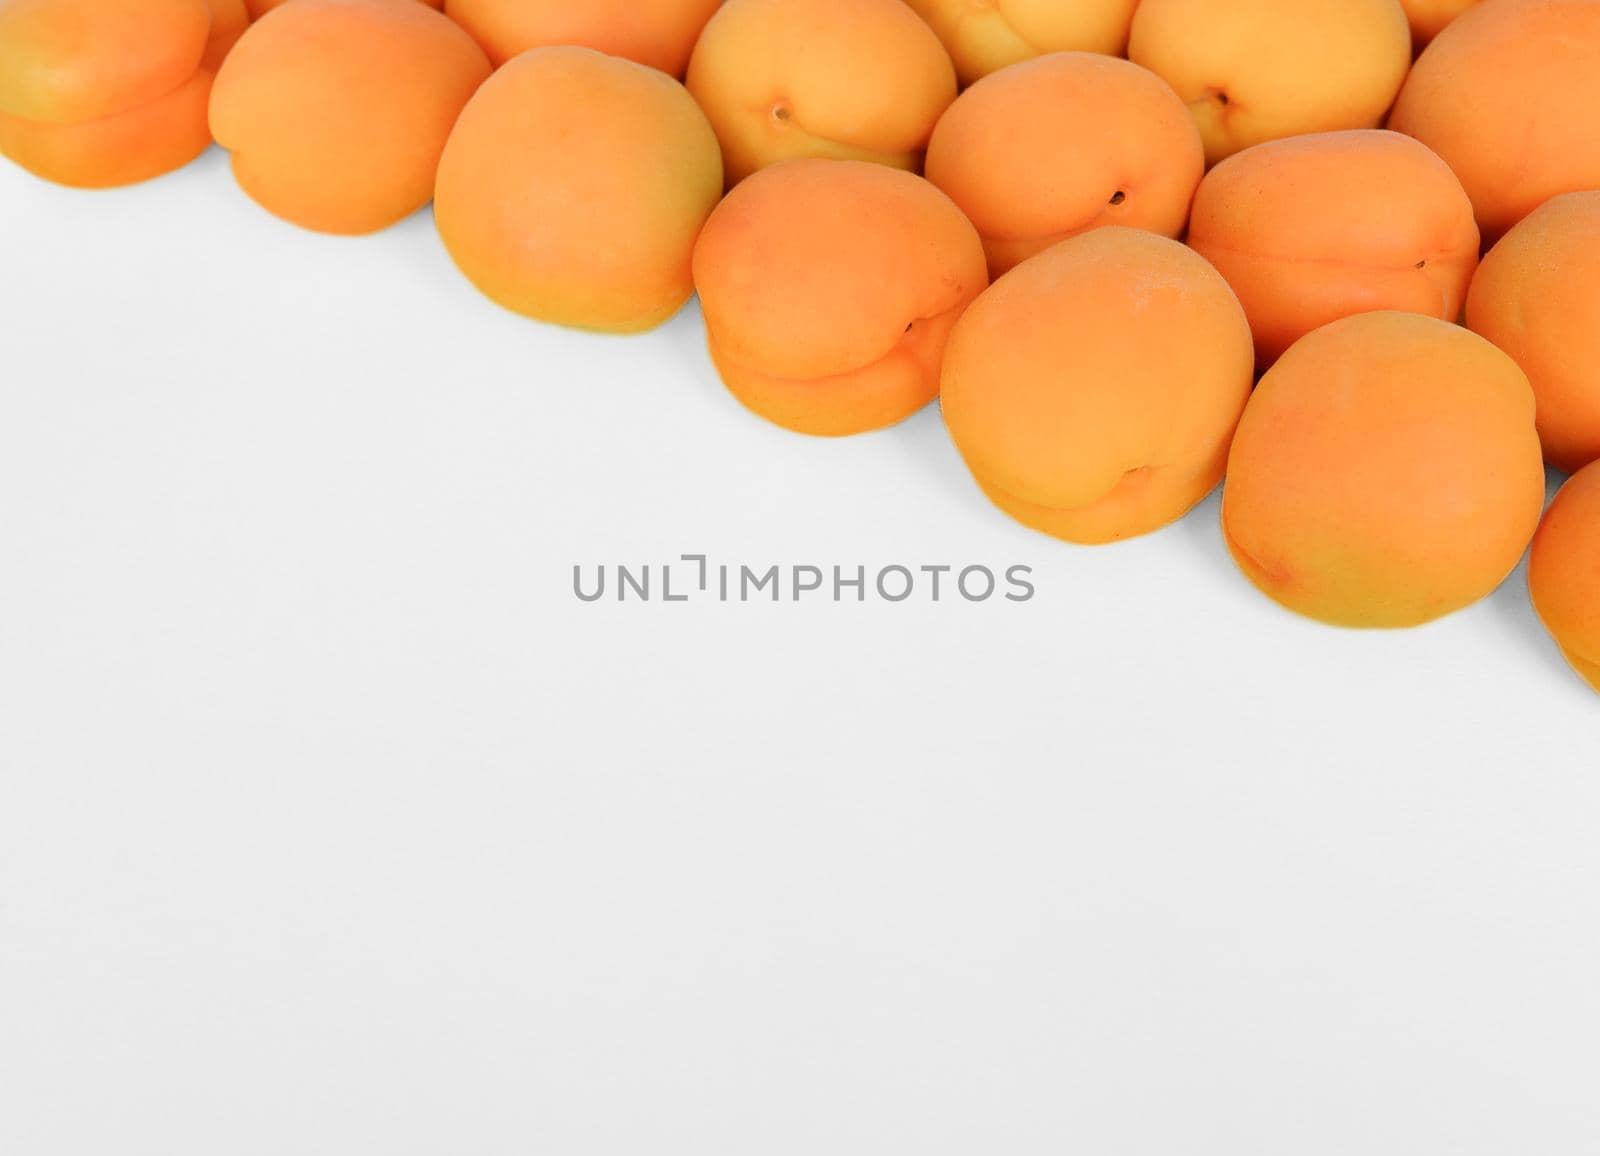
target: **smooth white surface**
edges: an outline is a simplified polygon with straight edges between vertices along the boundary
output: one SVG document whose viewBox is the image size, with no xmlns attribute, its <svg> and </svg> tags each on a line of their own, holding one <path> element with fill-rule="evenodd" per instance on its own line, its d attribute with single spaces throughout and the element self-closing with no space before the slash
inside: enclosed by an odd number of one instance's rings
<svg viewBox="0 0 1600 1156">
<path fill-rule="evenodd" d="M 716 383 L 693 306 L 657 335 L 622 341 L 556 331 L 499 312 L 456 276 L 424 215 L 371 240 L 298 233 L 246 202 L 215 152 L 182 174 L 117 194 L 73 194 L 0 168 L 0 1151 L 10 1156 L 495 1156 L 499 1154 L 1293 1156 L 1573 1156 L 1600 1150 L 1600 702 L 1568 672 L 1529 611 L 1522 575 L 1472 611 L 1409 634 L 1348 634 L 1295 620 L 1256 594 L 1229 564 L 1216 527 L 1217 498 L 1162 534 L 1110 549 L 1074 549 L 1028 533 L 986 506 L 930 410 L 891 432 L 831 443 L 790 436 L 747 416 Z M 573 564 L 666 562 L 690 551 L 733 563 L 1033 565 L 1039 593 L 1031 604 L 579 604 L 570 593 Z"/>
</svg>

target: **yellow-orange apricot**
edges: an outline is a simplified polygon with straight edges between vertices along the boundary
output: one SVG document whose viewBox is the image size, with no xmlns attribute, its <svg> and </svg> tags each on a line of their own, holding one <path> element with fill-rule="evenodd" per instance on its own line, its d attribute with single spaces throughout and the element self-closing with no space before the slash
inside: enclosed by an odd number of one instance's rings
<svg viewBox="0 0 1600 1156">
<path fill-rule="evenodd" d="M 1411 60 L 1411 37 L 1406 15 L 1395 0 L 1142 0 L 1132 25 L 1128 57 L 1165 78 L 1189 106 L 1204 139 L 1209 164 L 1251 145 L 1296 134 L 1378 126 L 1399 91 Z"/>
<path fill-rule="evenodd" d="M 1596 131 L 1596 110 L 1600 108 L 1600 4 L 1592 0 L 1494 0 L 1471 7 L 1439 35 L 1418 59 L 1395 106 L 1388 126 L 1422 140 L 1453 168 L 1474 202 L 1481 231 L 1491 242 L 1553 195 L 1600 187 L 1600 131 Z"/>
<path fill-rule="evenodd" d="M 481 292 L 507 308 L 532 318 L 592 330 L 630 332 L 653 328 L 677 312 L 692 294 L 691 258 L 696 236 L 723 191 L 718 143 L 703 114 L 680 84 L 664 72 L 578 46 L 532 49 L 503 66 L 465 108 L 440 164 L 435 209 L 438 230 L 455 263 Z"/>
<path fill-rule="evenodd" d="M 252 20 L 244 0 L 208 0 L 211 16 L 210 33 L 201 64 L 202 68 L 214 73 L 250 24 Z"/>
<path fill-rule="evenodd" d="M 1548 462 L 1571 473 L 1600 458 L 1600 190 L 1556 196 L 1512 228 L 1486 256 L 1472 284 L 1466 307 L 1467 325 L 1513 357 L 1530 378 L 1537 403 L 1537 424 Z"/>
<path fill-rule="evenodd" d="M 438 160 L 460 110 L 490 72 L 489 62 L 473 40 L 453 22 L 425 5 L 394 0 L 294 0 L 256 21 L 237 43 L 218 72 L 210 107 L 211 127 L 218 143 L 232 152 L 232 168 L 241 188 L 268 211 L 311 230 L 359 235 L 386 227 L 421 208 L 431 199 Z"/>
<path fill-rule="evenodd" d="M 1507 355 L 1463 328 L 1421 314 L 1373 311 L 1337 321 L 1297 341 L 1262 379 L 1238 428 L 1228 465 L 1221 520 L 1227 545 L 1244 575 L 1269 597 L 1299 614 L 1336 626 L 1393 628 L 1418 625 L 1467 606 L 1493 591 L 1514 570 L 1538 523 L 1545 493 L 1532 393 L 1525 376 Z"/>
<path fill-rule="evenodd" d="M 1452 321 L 1458 318 L 1478 256 L 1479 236 L 1470 200 L 1446 164 L 1415 139 L 1383 130 L 1354 130 L 1289 138 L 1253 146 L 1222 161 L 1204 179 L 1195 198 L 1188 243 L 1216 266 L 1239 296 L 1253 327 L 1259 364 L 1267 365 L 1304 334 L 1347 315 L 1376 310 L 1413 311 Z"/>
<path fill-rule="evenodd" d="M 1450 23 L 1480 0 L 1400 0 L 1410 22 L 1414 46 L 1419 49 L 1426 46 L 1433 39 Z"/>
<path fill-rule="evenodd" d="M 1175 237 L 1183 232 L 1194 192 L 1204 171 L 1204 151 L 1194 123 L 1169 86 L 1153 73 L 1119 58 L 1071 51 L 1043 56 L 993 72 L 962 94 L 940 119 L 927 149 L 926 176 L 954 199 L 983 236 L 992 275 L 996 276 L 1055 242 L 1102 225 L 1127 225 Z"/>
<path fill-rule="evenodd" d="M 918 168 L 937 119 L 956 97 L 956 78 L 951 60 L 930 28 L 899 0 L 728 0 L 707 24 L 690 60 L 686 83 L 719 135 L 730 185 L 775 161 L 807 156 L 874 161 L 909 170 Z"/>
<path fill-rule="evenodd" d="M 998 507 L 1027 526 L 1072 542 L 1095 545 L 1151 532 L 1181 517 L 1220 482 L 1230 437 L 1249 396 L 1254 371 L 1250 335 L 1243 310 L 1223 279 L 1197 254 L 1176 241 L 1145 231 L 1110 226 L 1064 241 L 1018 265 L 978 298 L 954 328 L 943 367 L 941 405 L 952 438 L 982 489 Z"/>
<path fill-rule="evenodd" d="M 244 0 L 251 20 L 258 19 L 267 12 L 277 8 L 288 2 L 288 0 Z M 419 0 L 424 4 L 435 9 L 443 9 L 445 0 Z"/>
<path fill-rule="evenodd" d="M 184 166 L 201 154 L 212 143 L 206 115 L 214 74 L 199 69 L 178 90 L 132 110 L 74 124 L 48 124 L 0 114 L 0 153 L 34 174 L 63 185 L 84 188 L 103 188 L 138 183 Z"/>
<path fill-rule="evenodd" d="M 700 32 L 722 0 L 518 0 L 449 0 L 444 10 L 479 41 L 496 66 L 533 47 L 568 45 L 588 47 L 654 67 L 681 77 Z"/>
<path fill-rule="evenodd" d="M 1139 0 L 1041 0 L 905 0 L 935 31 L 953 59 L 963 85 L 1002 68 L 1045 53 L 1079 51 L 1121 56 L 1126 49 L 1130 24 Z"/>
<path fill-rule="evenodd" d="M 893 424 L 923 407 L 937 393 L 940 362 L 952 323 L 987 283 L 982 245 L 973 227 L 948 198 L 919 176 L 856 160 L 799 159 L 768 168 L 739 185 L 710 217 L 694 253 L 694 271 L 713 359 L 726 386 L 741 403 L 769 421 L 798 432 L 827 436 L 853 434 Z"/>
<path fill-rule="evenodd" d="M 1564 484 L 1545 515 L 1532 543 L 1528 574 L 1531 597 L 1537 613 L 1576 672 L 1600 692 L 1600 461 L 1579 471 Z"/>
<path fill-rule="evenodd" d="M 106 117 L 145 105 L 182 87 L 200 66 L 212 20 L 206 0 L 0 0 L 0 113 L 37 122 L 66 124 Z"/>
</svg>

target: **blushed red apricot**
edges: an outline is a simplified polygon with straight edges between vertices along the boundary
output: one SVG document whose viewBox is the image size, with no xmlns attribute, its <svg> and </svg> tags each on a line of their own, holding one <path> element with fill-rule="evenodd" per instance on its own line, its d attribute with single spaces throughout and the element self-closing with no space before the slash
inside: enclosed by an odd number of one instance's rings
<svg viewBox="0 0 1600 1156">
<path fill-rule="evenodd" d="M 1179 242 L 1145 231 L 1111 226 L 1068 239 L 1021 263 L 978 298 L 953 329 L 943 366 L 941 404 L 951 436 L 980 486 L 996 505 L 1023 524 L 1068 541 L 1095 545 L 1148 533 L 1181 517 L 1220 482 L 1230 437 L 1250 394 L 1254 363 L 1247 321 L 1233 293 L 1206 261 Z"/>
<path fill-rule="evenodd" d="M 809 156 L 873 161 L 909 170 L 918 168 L 936 121 L 956 97 L 956 78 L 951 61 L 933 31 L 900 0 L 727 0 L 706 26 L 689 62 L 686 85 L 709 117 L 721 143 L 730 185 L 776 161 Z"/>
<path fill-rule="evenodd" d="M 1469 605 L 1493 591 L 1516 567 L 1538 523 L 1546 490 L 1528 379 L 1507 355 L 1464 328 L 1416 313 L 1371 312 L 1333 322 L 1298 341 L 1262 379 L 1240 423 L 1228 463 L 1221 521 L 1226 542 L 1241 571 L 1260 590 L 1290 610 L 1335 626 L 1394 628 L 1419 625 Z"/>
<path fill-rule="evenodd" d="M 935 31 L 955 62 L 961 82 L 969 85 L 982 77 L 1010 65 L 1047 53 L 1075 51 L 1121 56 L 1126 49 L 1130 24 L 1139 0 L 989 0 L 977 4 L 972 0 L 905 0 Z"/>
<path fill-rule="evenodd" d="M 1429 43 L 1450 23 L 1480 0 L 1400 0 L 1409 20 L 1415 47 L 1421 49 Z"/>
<path fill-rule="evenodd" d="M 1374 310 L 1408 310 L 1452 321 L 1458 318 L 1478 256 L 1479 236 L 1470 200 L 1446 164 L 1416 140 L 1381 129 L 1297 136 L 1254 146 L 1223 160 L 1201 182 L 1190 223 L 1189 244 L 1217 267 L 1238 295 L 1250 319 L 1260 365 L 1269 364 L 1300 337 L 1338 318 Z"/>
<path fill-rule="evenodd" d="M 894 424 L 926 405 L 937 393 L 940 362 L 952 324 L 987 282 L 981 240 L 957 207 L 935 187 L 913 174 L 866 162 L 802 158 L 765 169 L 736 187 L 713 213 L 694 252 L 694 271 L 713 359 L 726 386 L 741 403 L 771 422 L 798 432 L 827 436 L 849 435 Z"/>
<path fill-rule="evenodd" d="M 210 106 L 211 127 L 219 144 L 233 152 L 232 167 L 240 186 L 268 211 L 304 227 L 329 233 L 360 234 L 384 228 L 422 208 L 432 197 L 437 164 L 457 115 L 491 70 L 488 60 L 468 35 L 446 17 L 423 4 L 393 0 L 293 0 L 256 21 L 232 49 L 218 75 Z"/>
<path fill-rule="evenodd" d="M 149 103 L 184 86 L 200 65 L 210 32 L 211 16 L 206 0 L 0 0 L 0 113 L 37 122 L 63 124 L 108 117 Z"/>
<path fill-rule="evenodd" d="M 533 47 L 568 45 L 588 47 L 660 69 L 681 78 L 700 32 L 722 0 L 514 0 L 448 0 L 444 10 L 478 40 L 496 66 Z"/>
<path fill-rule="evenodd" d="M 1564 484 L 1545 515 L 1532 544 L 1528 574 L 1530 593 L 1537 613 L 1576 672 L 1596 690 L 1600 692 L 1600 461 L 1576 473 Z"/>
<path fill-rule="evenodd" d="M 1074 52 L 1048 55 L 1004 68 L 980 80 L 959 97 L 938 122 L 926 154 L 926 175 L 961 207 L 982 235 L 994 277 L 1057 241 L 1103 225 L 1127 225 L 1175 237 L 1183 232 L 1194 192 L 1204 170 L 1203 146 L 1187 110 L 1163 80 L 1137 65 L 1108 56 Z"/>
<path fill-rule="evenodd" d="M 722 192 L 723 178 L 717 142 L 706 119 L 681 84 L 661 71 L 583 47 L 531 49 L 502 67 L 468 104 L 451 136 L 439 169 L 435 216 L 440 235 L 456 264 L 482 293 L 509 309 L 540 320 L 600 331 L 631 332 L 653 328 L 677 312 L 692 294 L 691 257 L 697 235 Z"/>
<path fill-rule="evenodd" d="M 1397 0 L 1142 0 L 1132 24 L 1128 57 L 1166 79 L 1189 106 L 1204 139 L 1208 164 L 1251 145 L 1296 134 L 1378 127 L 1400 88 L 1412 58 L 1411 29 Z"/>
<path fill-rule="evenodd" d="M 1536 399 L 1538 428 L 1548 462 L 1563 470 L 1572 472 L 1600 458 L 1600 190 L 1561 195 L 1549 201 L 1513 227 L 1486 256 L 1472 284 L 1466 307 L 1467 325 L 1513 357 L 1530 378 Z"/>
<path fill-rule="evenodd" d="M 1600 132 L 1596 132 L 1596 109 L 1600 107 L 1600 4 L 1590 0 L 1492 0 L 1472 7 L 1444 30 L 1418 59 L 1395 106 L 1388 126 L 1422 140 L 1451 166 L 1472 198 L 1483 235 L 1492 242 L 1549 198 L 1561 193 L 1600 188 Z"/>
</svg>

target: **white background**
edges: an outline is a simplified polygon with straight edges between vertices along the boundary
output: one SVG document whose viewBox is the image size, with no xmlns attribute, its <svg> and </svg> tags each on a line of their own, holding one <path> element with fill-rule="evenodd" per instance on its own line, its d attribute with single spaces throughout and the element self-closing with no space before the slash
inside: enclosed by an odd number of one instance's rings
<svg viewBox="0 0 1600 1156">
<path fill-rule="evenodd" d="M 1077 549 L 1025 532 L 984 503 L 930 410 L 883 434 L 827 443 L 772 429 L 738 408 L 712 374 L 694 306 L 657 334 L 625 341 L 556 331 L 497 310 L 456 276 L 424 215 L 369 240 L 319 238 L 276 222 L 243 198 L 216 152 L 177 176 L 115 194 L 73 194 L 0 169 L 0 1151 L 9 1156 L 347 1156 L 960 1154 L 1131 1156 L 1590 1156 L 1600 1148 L 1600 702 L 1565 667 L 1529 610 L 1521 573 L 1481 606 L 1412 633 L 1346 633 L 1294 619 L 1256 594 L 1226 559 L 1213 498 L 1179 526 L 1117 548 Z M 570 591 L 573 564 L 666 562 L 690 551 L 739 565 L 1032 564 L 1039 592 L 1033 603 L 579 604 Z"/>
</svg>

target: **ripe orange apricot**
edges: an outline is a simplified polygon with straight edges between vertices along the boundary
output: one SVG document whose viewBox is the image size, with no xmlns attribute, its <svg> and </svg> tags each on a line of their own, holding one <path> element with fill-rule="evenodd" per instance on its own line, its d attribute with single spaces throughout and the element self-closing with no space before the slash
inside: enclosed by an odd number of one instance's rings
<svg viewBox="0 0 1600 1156">
<path fill-rule="evenodd" d="M 678 82 L 659 70 L 578 46 L 532 49 L 503 66 L 469 103 L 449 141 L 439 169 L 435 217 L 441 237 L 458 267 L 481 292 L 505 307 L 536 319 L 593 330 L 629 332 L 653 328 L 677 312 L 692 294 L 691 257 L 696 237 L 723 190 L 718 144 L 703 114 Z"/>
<path fill-rule="evenodd" d="M 1548 510 L 1533 541 L 1528 570 L 1529 587 L 1535 609 L 1574 670 L 1594 689 L 1600 692 L 1600 461 L 1576 473 L 1564 484 Z"/>
<path fill-rule="evenodd" d="M 200 67 L 177 89 L 144 104 L 114 114 L 67 124 L 38 122 L 0 112 L 0 153 L 34 174 L 63 185 L 82 188 L 103 188 L 132 184 L 159 176 L 188 164 L 212 144 L 208 120 L 208 102 L 216 68 L 249 23 L 243 0 L 207 0 L 211 11 L 211 29 Z"/>
<path fill-rule="evenodd" d="M 951 325 L 988 282 L 981 242 L 971 224 L 945 195 L 919 177 L 880 165 L 853 161 L 802 159 L 771 166 L 739 185 L 713 213 L 694 252 L 694 271 L 713 359 L 725 384 L 740 402 L 769 421 L 798 432 L 827 436 L 849 435 L 896 423 L 924 406 L 937 393 L 940 362 Z"/>
<path fill-rule="evenodd" d="M 1421 139 L 1452 167 L 1472 198 L 1484 237 L 1492 242 L 1552 195 L 1600 187 L 1600 133 L 1595 130 L 1595 110 L 1600 107 L 1600 4 L 1590 0 L 1495 0 L 1472 7 L 1440 34 L 1418 59 L 1390 117 L 1390 127 Z"/>
<path fill-rule="evenodd" d="M 182 87 L 200 66 L 212 22 L 206 0 L 0 0 L 0 112 L 36 122 L 69 124 L 106 117 L 145 105 Z"/>
<path fill-rule="evenodd" d="M 199 69 L 179 89 L 135 109 L 74 124 L 48 124 L 0 114 L 0 153 L 39 177 L 70 187 L 103 188 L 134 184 L 180 168 L 198 157 L 212 143 L 206 115 L 214 75 Z"/>
<path fill-rule="evenodd" d="M 1486 256 L 1467 296 L 1466 324 L 1512 356 L 1529 377 L 1536 397 L 1538 427 L 1547 461 L 1564 471 L 1572 472 L 1600 458 L 1600 190 L 1556 196 L 1512 228 Z"/>
<path fill-rule="evenodd" d="M 497 66 L 528 48 L 566 44 L 588 47 L 660 69 L 676 77 L 682 76 L 698 36 L 722 0 L 586 0 L 582 4 L 569 0 L 448 0 L 445 11 L 475 37 Z"/>
<path fill-rule="evenodd" d="M 1146 231 L 1110 226 L 1066 240 L 1025 261 L 996 281 L 967 311 L 952 332 L 942 372 L 941 405 L 951 436 L 980 486 L 996 505 L 1025 525 L 1068 541 L 1096 545 L 1156 530 L 1182 516 L 1221 481 L 1228 443 L 1251 390 L 1253 363 L 1249 329 L 1242 308 L 1225 282 L 1202 258 L 1180 243 Z"/>
<path fill-rule="evenodd" d="M 448 18 L 424 5 L 393 0 L 294 0 L 255 22 L 237 43 L 218 73 L 210 108 L 211 127 L 218 143 L 233 152 L 232 167 L 241 188 L 268 211 L 311 230 L 359 235 L 385 228 L 421 208 L 431 199 L 438 160 L 459 112 L 490 71 L 489 62 L 473 40 Z"/>
<path fill-rule="evenodd" d="M 258 19 L 267 12 L 277 8 L 288 2 L 288 0 L 245 0 L 249 15 L 252 20 Z M 423 3 L 435 9 L 443 9 L 445 0 L 419 0 Z"/>
<path fill-rule="evenodd" d="M 1419 49 L 1426 46 L 1450 23 L 1480 0 L 1400 0 L 1410 22 L 1414 46 Z"/>
<path fill-rule="evenodd" d="M 953 59 L 962 84 L 969 84 L 994 71 L 1045 53 L 1079 51 L 1121 56 L 1126 49 L 1130 24 L 1139 0 L 1074 0 L 1070 4 L 1055 0 L 989 0 L 980 4 L 970 0 L 905 0 L 935 31 Z"/>
<path fill-rule="evenodd" d="M 1398 93 L 1411 61 L 1411 35 L 1405 13 L 1397 0 L 1143 0 L 1134 16 L 1128 57 L 1166 79 L 1191 109 L 1204 139 L 1208 164 L 1212 164 L 1241 149 L 1268 140 L 1305 133 L 1377 127 Z"/>
<path fill-rule="evenodd" d="M 1516 363 L 1486 341 L 1453 324 L 1410 312 L 1370 312 L 1337 321 L 1297 341 L 1262 379 L 1241 421 L 1229 459 L 1221 522 L 1228 547 L 1244 575 L 1269 597 L 1299 614 L 1333 625 L 1389 628 L 1419 625 L 1469 605 L 1494 590 L 1515 568 L 1538 523 L 1545 492 L 1531 389 Z"/>
<path fill-rule="evenodd" d="M 1339 318 L 1376 309 L 1412 311 L 1456 321 L 1478 258 L 1479 237 L 1471 202 L 1448 166 L 1415 139 L 1382 130 L 1352 130 L 1294 137 L 1253 146 L 1222 161 L 1201 182 L 1190 223 L 1189 244 L 1213 263 L 1236 291 L 1250 319 L 1260 365 L 1269 364 L 1301 336 Z"/>
<path fill-rule="evenodd" d="M 214 73 L 250 24 L 252 20 L 244 0 L 208 0 L 211 16 L 210 32 L 201 64 L 202 68 Z"/>
<path fill-rule="evenodd" d="M 909 170 L 918 168 L 936 121 L 957 95 L 953 64 L 931 29 L 899 0 L 728 0 L 707 24 L 690 60 L 686 85 L 707 114 L 721 142 L 729 184 L 779 160 L 810 156 L 875 161 Z"/>
<path fill-rule="evenodd" d="M 1192 197 L 1204 171 L 1204 149 L 1189 113 L 1164 81 L 1141 67 L 1109 56 L 1072 52 L 1043 56 L 993 72 L 962 94 L 940 119 L 928 147 L 925 173 L 963 209 L 983 236 L 992 275 L 996 276 L 1055 242 L 1102 225 L 1120 224 L 1178 237 L 1184 230 Z"/>
</svg>

